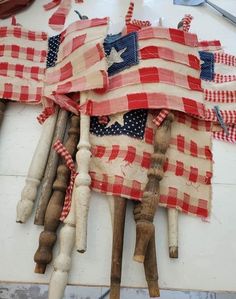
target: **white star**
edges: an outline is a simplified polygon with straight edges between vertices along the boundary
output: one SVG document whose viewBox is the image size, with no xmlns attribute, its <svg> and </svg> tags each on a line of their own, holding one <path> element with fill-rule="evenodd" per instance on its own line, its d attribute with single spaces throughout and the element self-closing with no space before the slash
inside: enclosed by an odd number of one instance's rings
<svg viewBox="0 0 236 299">
<path fill-rule="evenodd" d="M 118 114 L 110 115 L 109 117 L 110 119 L 107 125 L 106 124 L 106 128 L 108 128 L 112 125 L 116 123 L 121 124 L 119 125 L 124 126 L 124 117 L 123 119 L 124 113 L 116 113 Z"/>
<path fill-rule="evenodd" d="M 115 63 L 120 63 L 124 61 L 124 60 L 121 56 L 127 49 L 127 47 L 118 51 L 117 53 L 117 50 L 113 47 L 112 47 L 109 55 L 107 56 L 108 68 L 114 64 Z"/>
</svg>

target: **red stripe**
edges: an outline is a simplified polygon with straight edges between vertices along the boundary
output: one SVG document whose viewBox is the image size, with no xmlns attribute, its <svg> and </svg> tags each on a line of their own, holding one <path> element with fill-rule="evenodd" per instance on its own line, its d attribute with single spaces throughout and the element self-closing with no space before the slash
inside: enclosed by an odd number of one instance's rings
<svg viewBox="0 0 236 299">
<path fill-rule="evenodd" d="M 0 27 L 0 36 L 1 38 L 8 37 L 13 37 L 25 39 L 33 41 L 47 40 L 48 38 L 48 37 L 47 33 L 43 32 L 39 32 L 29 31 L 20 27 L 12 26 L 14 27 Z"/>
</svg>

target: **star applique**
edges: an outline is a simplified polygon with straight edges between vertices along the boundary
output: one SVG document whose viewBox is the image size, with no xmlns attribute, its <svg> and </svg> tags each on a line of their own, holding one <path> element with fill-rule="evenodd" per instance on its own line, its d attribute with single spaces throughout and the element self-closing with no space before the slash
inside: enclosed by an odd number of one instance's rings
<svg viewBox="0 0 236 299">
<path fill-rule="evenodd" d="M 112 66 L 115 63 L 120 63 L 124 62 L 124 60 L 121 56 L 127 49 L 127 47 L 118 51 L 113 47 L 112 46 L 110 53 L 107 57 L 108 64 L 108 68 Z"/>
<path fill-rule="evenodd" d="M 106 124 L 106 128 L 108 128 L 112 126 L 113 124 L 117 123 L 122 126 L 124 126 L 124 113 L 116 113 L 118 114 L 110 115 L 109 118 L 110 119 L 107 125 Z"/>
</svg>

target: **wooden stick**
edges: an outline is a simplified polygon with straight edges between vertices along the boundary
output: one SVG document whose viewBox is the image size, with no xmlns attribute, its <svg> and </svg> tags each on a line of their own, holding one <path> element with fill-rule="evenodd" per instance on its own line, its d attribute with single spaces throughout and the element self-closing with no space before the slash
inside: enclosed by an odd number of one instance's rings
<svg viewBox="0 0 236 299">
<path fill-rule="evenodd" d="M 51 197 L 53 181 L 55 180 L 56 173 L 59 159 L 59 157 L 55 150 L 51 147 L 47 164 L 44 176 L 42 183 L 42 187 L 40 191 L 40 194 L 38 204 L 35 215 L 34 224 L 39 225 L 43 225 L 46 211 L 50 197 Z M 69 112 L 63 109 L 60 109 L 59 112 L 56 124 L 53 140 L 52 144 L 54 144 L 58 139 L 63 141 L 67 124 Z"/>
<path fill-rule="evenodd" d="M 4 116 L 5 108 L 6 110 L 7 101 L 8 100 L 0 99 L 0 127 Z"/>
<path fill-rule="evenodd" d="M 172 258 L 178 258 L 178 212 L 176 209 L 172 208 L 168 208 L 168 233 L 169 251 L 169 257 Z"/>
<path fill-rule="evenodd" d="M 75 194 L 73 191 L 72 198 L 72 203 L 70 211 L 67 217 L 64 221 L 64 225 L 61 230 L 59 239 L 60 243 L 60 251 L 54 262 L 54 270 L 51 277 L 49 285 L 49 290 L 48 299 L 60 299 L 64 298 L 64 292 L 68 281 L 68 277 L 71 266 L 71 257 L 75 242 L 75 232 L 76 234 L 75 225 Z"/>
<path fill-rule="evenodd" d="M 39 246 L 35 254 L 34 259 L 36 263 L 35 272 L 42 274 L 45 272 L 47 264 L 51 263 L 53 251 L 52 250 L 57 238 L 56 232 L 58 227 L 60 223 L 60 217 L 62 210 L 64 202 L 66 191 L 69 181 L 70 175 L 70 171 L 66 165 L 64 161 L 60 163 L 60 164 L 57 170 L 57 176 L 55 181 L 53 185 L 53 193 L 50 199 L 46 212 L 45 216 L 44 231 L 40 235 L 39 242 Z M 66 148 L 73 158 L 76 152 L 76 147 L 78 143 L 79 139 L 79 128 L 80 120 L 79 116 L 74 115 L 71 119 L 70 130 L 69 128 L 68 135 L 69 135 L 65 145 Z"/>
<path fill-rule="evenodd" d="M 54 115 L 50 116 L 45 122 L 43 126 L 42 132 L 31 162 L 26 179 L 26 182 L 21 194 L 21 199 L 18 203 L 17 208 L 17 213 L 16 222 L 22 223 L 26 222 L 29 217 L 30 217 L 37 194 L 37 190 L 43 176 L 48 157 L 48 156 L 52 141 L 52 138 L 57 118 L 57 113 L 54 113 Z"/>
<path fill-rule="evenodd" d="M 120 288 L 121 278 L 122 266 L 123 244 L 124 234 L 125 222 L 126 208 L 127 204 L 127 200 L 121 197 L 115 196 L 114 197 L 114 219 L 113 234 L 112 257 L 111 272 L 111 276 L 110 299 L 119 299 L 120 297 Z"/>
<path fill-rule="evenodd" d="M 90 188 L 91 180 L 89 173 L 89 167 L 91 155 L 90 149 L 91 147 L 90 143 L 89 138 L 90 117 L 84 114 L 81 114 L 80 131 L 80 141 L 78 145 L 78 151 L 76 155 L 76 159 L 78 167 L 78 174 L 75 181 L 76 213 L 76 248 L 78 252 L 85 253 L 87 246 L 87 227 L 89 204 L 91 196 L 91 192 Z M 80 104 L 82 105 L 86 102 L 87 92 L 81 93 Z"/>
<path fill-rule="evenodd" d="M 163 177 L 163 165 L 165 161 L 165 154 L 169 144 L 171 133 L 171 124 L 174 118 L 173 114 L 169 113 L 164 120 L 161 125 L 157 128 L 155 136 L 154 145 L 154 152 L 151 159 L 151 167 L 148 172 L 148 182 L 145 189 L 142 202 L 136 205 L 134 212 L 135 219 L 136 223 L 136 242 L 134 256 L 134 260 L 138 262 L 144 262 L 147 248 L 150 240 L 154 233 L 154 227 L 153 220 L 158 203 L 159 199 L 159 183 Z"/>
<path fill-rule="evenodd" d="M 148 285 L 149 295 L 151 297 L 160 297 L 160 293 L 158 281 L 158 277 L 157 262 L 156 254 L 155 235 L 155 231 L 154 233 L 150 240 L 148 244 L 144 261 L 144 267 L 146 280 Z"/>
</svg>

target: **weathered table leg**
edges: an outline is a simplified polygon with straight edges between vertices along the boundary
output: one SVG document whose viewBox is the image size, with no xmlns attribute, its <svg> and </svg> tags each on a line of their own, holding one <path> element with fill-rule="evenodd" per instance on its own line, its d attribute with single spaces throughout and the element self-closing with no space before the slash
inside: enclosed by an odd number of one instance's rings
<svg viewBox="0 0 236 299">
<path fill-rule="evenodd" d="M 38 204 L 35 215 L 34 224 L 39 225 L 44 225 L 44 220 L 46 211 L 52 192 L 52 186 L 55 179 L 59 158 L 57 152 L 51 147 L 47 164 L 44 176 L 42 183 L 42 187 L 40 191 L 40 194 Z M 53 140 L 53 145 L 57 140 L 61 140 L 63 141 L 66 129 L 68 118 L 69 112 L 63 109 L 60 109 L 57 120 Z"/>
<path fill-rule="evenodd" d="M 16 222 L 22 223 L 26 222 L 31 215 L 35 199 L 36 199 L 38 187 L 40 183 L 43 176 L 48 157 L 49 152 L 51 147 L 52 139 L 54 131 L 57 118 L 57 113 L 54 114 L 47 119 L 43 125 L 42 132 L 31 162 L 26 179 L 26 182 L 21 194 L 21 199 L 17 205 L 17 213 Z"/>
<path fill-rule="evenodd" d="M 4 116 L 5 108 L 6 110 L 7 101 L 8 100 L 0 99 L 0 127 Z"/>
<path fill-rule="evenodd" d="M 53 185 L 53 193 L 49 202 L 46 212 L 45 216 L 44 231 L 40 234 L 39 243 L 39 247 L 35 254 L 34 258 L 36 265 L 35 272 L 41 274 L 45 272 L 47 264 L 51 263 L 52 257 L 52 250 L 57 238 L 56 232 L 58 227 L 60 223 L 60 217 L 62 210 L 64 202 L 66 191 L 68 184 L 70 176 L 70 171 L 66 165 L 65 162 L 61 162 L 57 170 L 57 176 L 55 181 Z M 68 133 L 68 138 L 66 142 L 65 146 L 67 150 L 72 157 L 75 156 L 76 151 L 76 147 L 78 143 L 79 139 L 79 131 L 80 117 L 74 115 L 71 119 L 71 124 Z"/>
<path fill-rule="evenodd" d="M 169 208 L 168 211 L 168 234 L 169 252 L 169 257 L 172 258 L 178 258 L 178 212 L 177 210 L 173 208 Z"/>
<path fill-rule="evenodd" d="M 127 200 L 121 197 L 115 196 L 114 197 L 114 214 L 113 237 L 112 254 L 111 275 L 111 284 L 110 299 L 119 299 L 120 297 L 120 288 L 122 268 L 123 243 L 124 236 L 125 220 Z"/>
</svg>

